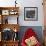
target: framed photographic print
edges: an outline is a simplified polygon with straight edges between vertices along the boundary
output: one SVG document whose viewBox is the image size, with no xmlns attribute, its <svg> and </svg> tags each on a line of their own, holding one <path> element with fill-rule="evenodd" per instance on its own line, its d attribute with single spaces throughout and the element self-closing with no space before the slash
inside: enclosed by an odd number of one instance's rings
<svg viewBox="0 0 46 46">
<path fill-rule="evenodd" d="M 2 10 L 2 15 L 9 15 L 9 10 Z"/>
<path fill-rule="evenodd" d="M 8 24 L 8 16 L 3 16 L 2 21 L 3 24 Z"/>
<path fill-rule="evenodd" d="M 37 21 L 38 19 L 38 8 L 36 7 L 24 7 L 24 20 L 31 21 Z"/>
<path fill-rule="evenodd" d="M 10 16 L 8 19 L 8 24 L 17 24 L 18 22 L 18 17 L 16 16 Z"/>
<path fill-rule="evenodd" d="M 4 28 L 2 32 L 2 40 L 5 41 L 12 40 L 12 34 L 13 34 L 11 29 L 9 28 Z"/>
</svg>

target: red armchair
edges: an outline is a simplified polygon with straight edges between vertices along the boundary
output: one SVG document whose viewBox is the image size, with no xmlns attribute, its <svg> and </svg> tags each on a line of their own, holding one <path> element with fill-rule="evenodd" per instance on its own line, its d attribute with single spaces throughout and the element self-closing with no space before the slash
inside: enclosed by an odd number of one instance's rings
<svg viewBox="0 0 46 46">
<path fill-rule="evenodd" d="M 36 42 L 37 41 L 35 45 L 33 46 L 41 46 L 40 42 L 39 42 L 36 37 L 37 37 L 36 33 L 34 32 L 32 28 L 31 28 L 27 29 L 27 31 L 25 33 L 23 38 L 22 39 L 21 45 L 23 46 L 27 46 L 26 42 L 25 41 L 26 39 L 30 40 L 28 39 L 33 37 L 32 36 L 35 38 L 36 38 Z M 31 46 L 30 44 L 29 46 Z M 28 43 L 28 42 L 27 41 L 27 43 Z"/>
</svg>

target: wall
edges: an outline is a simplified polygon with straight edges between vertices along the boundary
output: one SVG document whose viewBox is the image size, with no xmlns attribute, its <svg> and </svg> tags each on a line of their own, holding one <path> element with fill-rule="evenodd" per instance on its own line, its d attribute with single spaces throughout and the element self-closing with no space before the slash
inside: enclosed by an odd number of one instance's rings
<svg viewBox="0 0 46 46">
<path fill-rule="evenodd" d="M 18 0 L 17 1 L 19 8 L 20 6 L 19 15 L 20 15 L 19 18 L 19 22 L 20 26 L 43 26 L 44 22 L 43 24 L 43 19 L 44 15 L 43 17 L 43 11 L 42 0 L 20 0 L 22 1 Z M 24 21 L 24 7 L 38 7 L 38 21 Z M 8 0 L 10 1 L 6 0 L 0 0 L 0 6 L 4 7 L 5 5 L 5 7 L 10 6 L 15 6 L 15 5 L 14 1 L 16 0 Z"/>
<path fill-rule="evenodd" d="M 22 26 L 43 26 L 43 11 L 42 0 L 33 0 L 35 1 L 31 0 L 23 0 L 25 1 L 22 0 L 20 1 L 18 2 L 20 2 L 22 7 L 19 9 L 21 10 L 20 13 L 19 23 L 20 22 L 19 24 Z M 38 21 L 24 21 L 24 7 L 38 7 Z M 21 19 L 20 20 L 20 18 L 21 18 Z"/>
</svg>

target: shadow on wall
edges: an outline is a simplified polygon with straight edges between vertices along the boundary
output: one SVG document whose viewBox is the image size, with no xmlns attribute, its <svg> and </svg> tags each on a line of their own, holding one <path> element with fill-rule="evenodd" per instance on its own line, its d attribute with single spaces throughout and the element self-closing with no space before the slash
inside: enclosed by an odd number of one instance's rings
<svg viewBox="0 0 46 46">
<path fill-rule="evenodd" d="M 43 43 L 43 35 L 42 31 L 43 33 L 42 26 L 21 26 L 20 28 L 19 35 L 20 43 L 22 39 L 25 32 L 28 28 L 31 28 L 35 31 L 40 42 Z"/>
</svg>

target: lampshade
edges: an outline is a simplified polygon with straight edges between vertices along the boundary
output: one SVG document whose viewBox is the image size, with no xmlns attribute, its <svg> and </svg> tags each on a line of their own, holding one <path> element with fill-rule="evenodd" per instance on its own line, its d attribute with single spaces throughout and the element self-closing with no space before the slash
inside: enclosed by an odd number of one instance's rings
<svg viewBox="0 0 46 46">
<path fill-rule="evenodd" d="M 14 32 L 17 32 L 17 29 L 15 27 Z"/>
</svg>

